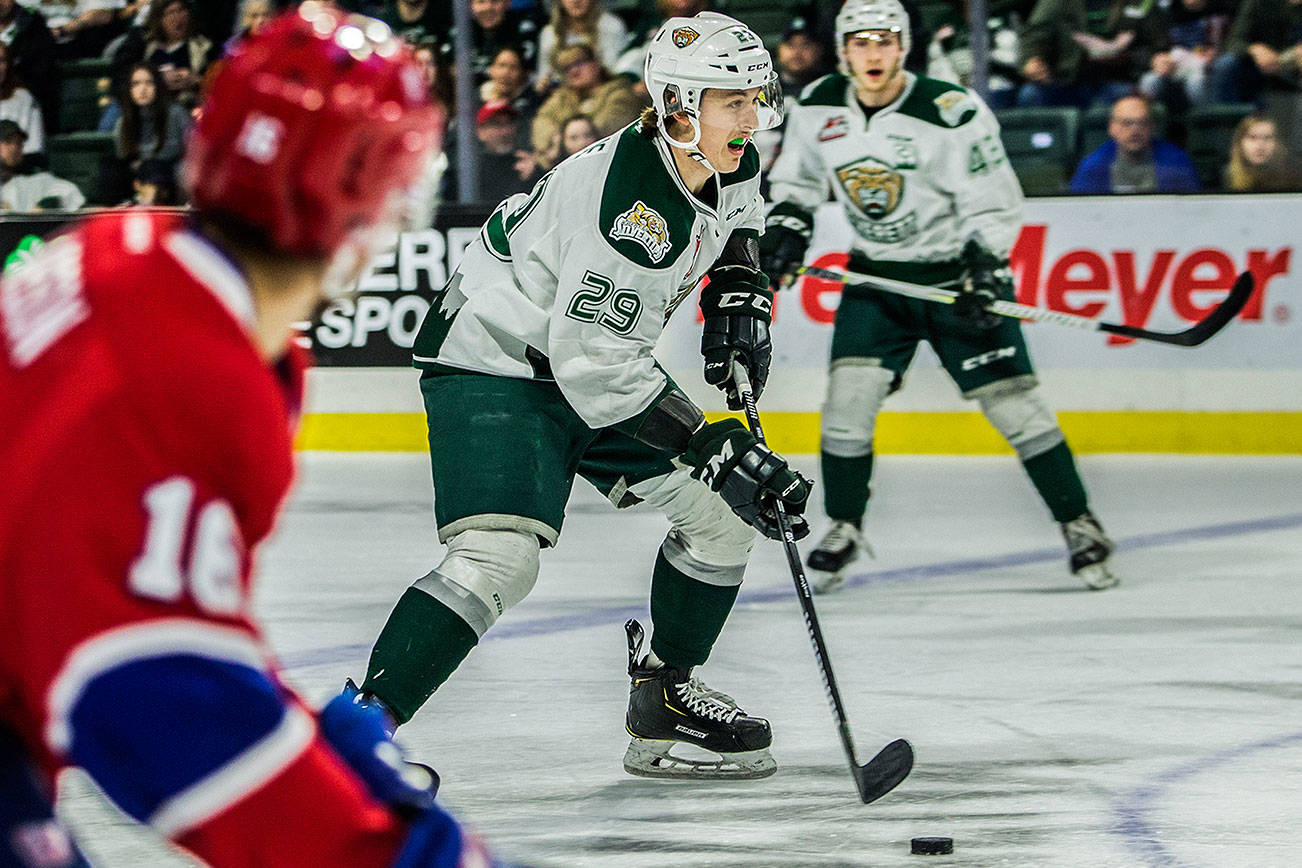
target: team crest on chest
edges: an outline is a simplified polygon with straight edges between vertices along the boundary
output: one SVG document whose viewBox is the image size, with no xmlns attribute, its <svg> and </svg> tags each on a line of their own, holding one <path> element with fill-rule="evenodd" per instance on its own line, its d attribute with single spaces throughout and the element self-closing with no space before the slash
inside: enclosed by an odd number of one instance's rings
<svg viewBox="0 0 1302 868">
<path fill-rule="evenodd" d="M 675 29 L 672 33 L 672 39 L 675 46 L 681 49 L 685 48 L 691 44 L 699 37 L 699 33 L 690 27 L 682 27 Z"/>
<path fill-rule="evenodd" d="M 631 240 L 644 247 L 653 261 L 659 263 L 672 247 L 669 237 L 667 222 L 664 217 L 639 199 L 629 210 L 619 215 L 614 221 L 608 236 L 615 240 Z"/>
<path fill-rule="evenodd" d="M 837 169 L 837 177 L 852 202 L 859 210 L 870 218 L 880 220 L 894 212 L 901 202 L 904 186 L 904 177 L 891 166 L 870 158 Z"/>
</svg>

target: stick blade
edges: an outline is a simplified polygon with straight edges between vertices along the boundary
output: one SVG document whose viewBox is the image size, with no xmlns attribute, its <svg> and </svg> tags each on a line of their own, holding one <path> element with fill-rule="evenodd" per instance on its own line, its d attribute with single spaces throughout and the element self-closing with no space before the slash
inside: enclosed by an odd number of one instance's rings
<svg viewBox="0 0 1302 868">
<path fill-rule="evenodd" d="M 1241 312 L 1254 291 L 1255 282 L 1251 273 L 1245 271 L 1238 276 L 1226 298 L 1206 317 L 1184 333 L 1186 346 L 1195 346 L 1205 341 L 1216 333 Z"/>
<path fill-rule="evenodd" d="M 861 800 L 865 804 L 872 803 L 889 792 L 905 779 L 913 767 L 914 755 L 913 750 L 909 742 L 903 739 L 897 739 L 889 744 L 863 766 L 854 766 L 854 776 Z"/>
<path fill-rule="evenodd" d="M 1141 339 L 1188 347 L 1199 346 L 1217 333 L 1242 311 L 1254 291 L 1255 281 L 1250 272 L 1242 272 L 1235 281 L 1226 297 L 1203 319 L 1184 331 L 1173 333 L 1155 332 L 1139 327 L 1120 324 L 1098 323 L 1097 328 L 1102 331 L 1126 337 Z"/>
</svg>

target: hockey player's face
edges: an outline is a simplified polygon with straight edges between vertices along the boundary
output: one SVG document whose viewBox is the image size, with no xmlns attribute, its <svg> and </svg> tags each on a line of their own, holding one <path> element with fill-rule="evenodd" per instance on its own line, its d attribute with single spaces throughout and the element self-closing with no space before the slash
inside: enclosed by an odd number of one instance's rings
<svg viewBox="0 0 1302 868">
<path fill-rule="evenodd" d="M 730 90 L 708 89 L 703 93 L 698 122 L 702 133 L 697 147 L 715 170 L 724 173 L 736 170 L 748 143 L 758 126 L 758 114 L 757 110 L 760 88 L 750 88 L 743 90 Z"/>
<path fill-rule="evenodd" d="M 865 31 L 847 36 L 844 49 L 846 59 L 856 86 L 860 92 L 866 95 L 876 95 L 889 94 L 902 83 L 901 74 L 903 55 L 899 34 L 891 31 Z"/>
</svg>

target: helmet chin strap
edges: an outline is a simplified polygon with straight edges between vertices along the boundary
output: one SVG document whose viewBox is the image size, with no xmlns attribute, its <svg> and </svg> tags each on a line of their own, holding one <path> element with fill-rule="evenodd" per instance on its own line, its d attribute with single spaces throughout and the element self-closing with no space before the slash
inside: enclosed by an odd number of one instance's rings
<svg viewBox="0 0 1302 868">
<path fill-rule="evenodd" d="M 666 126 L 664 117 L 657 118 L 658 127 L 665 140 L 670 146 L 687 152 L 687 156 L 710 169 L 717 174 L 719 171 L 698 148 L 701 136 L 701 129 L 695 118 L 683 111 L 687 123 L 693 131 L 692 139 L 688 142 L 683 142 L 676 139 L 670 134 Z"/>
</svg>

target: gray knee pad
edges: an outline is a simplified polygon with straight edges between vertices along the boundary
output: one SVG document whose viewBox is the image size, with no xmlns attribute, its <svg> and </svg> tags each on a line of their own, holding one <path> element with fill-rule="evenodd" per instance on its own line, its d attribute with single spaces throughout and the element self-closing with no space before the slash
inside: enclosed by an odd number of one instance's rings
<svg viewBox="0 0 1302 868">
<path fill-rule="evenodd" d="M 978 401 L 984 415 L 1016 451 L 1020 460 L 1025 461 L 1047 452 L 1065 440 L 1054 413 L 1044 400 L 1034 382 L 1022 377 L 1003 381 L 998 381 L 975 391 L 972 395 Z"/>
<path fill-rule="evenodd" d="M 685 575 L 708 584 L 720 586 L 735 586 L 741 583 L 747 561 L 755 540 L 755 530 L 738 518 L 721 498 L 704 484 L 694 479 L 683 469 L 636 484 L 630 488 L 634 494 L 663 511 L 673 525 L 662 546 L 666 559 Z"/>
<path fill-rule="evenodd" d="M 466 530 L 447 540 L 448 550 L 442 562 L 431 572 L 417 581 L 414 587 L 430 595 L 458 614 L 481 637 L 506 610 L 523 600 L 536 583 L 539 570 L 539 541 L 535 534 L 506 530 Z"/>
<path fill-rule="evenodd" d="M 871 360 L 859 358 L 847 358 L 834 361 L 829 373 L 826 401 L 822 407 L 821 428 L 821 450 L 831 455 L 843 458 L 856 458 L 871 454 L 876 419 L 895 377 L 894 373 Z"/>
</svg>

